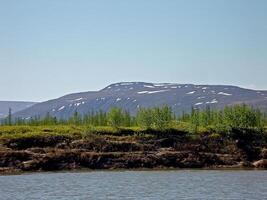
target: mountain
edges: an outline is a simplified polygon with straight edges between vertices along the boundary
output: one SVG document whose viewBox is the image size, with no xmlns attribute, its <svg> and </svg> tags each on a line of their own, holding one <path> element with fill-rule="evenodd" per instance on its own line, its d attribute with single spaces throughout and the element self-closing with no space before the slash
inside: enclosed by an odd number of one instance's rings
<svg viewBox="0 0 267 200">
<path fill-rule="evenodd" d="M 141 107 L 150 107 L 166 105 L 171 106 L 176 114 L 180 114 L 184 111 L 187 112 L 191 110 L 192 106 L 199 108 L 204 108 L 208 106 L 219 109 L 229 105 L 244 103 L 257 107 L 267 112 L 267 91 L 260 91 L 242 88 L 234 86 L 224 85 L 203 85 L 183 84 L 163 83 L 159 84 L 140 82 L 123 82 L 110 85 L 102 90 L 98 91 L 87 92 L 71 94 L 52 100 L 36 104 L 15 114 L 14 117 L 18 117 L 28 119 L 31 117 L 38 116 L 42 117 L 49 112 L 53 116 L 63 119 L 69 118 L 76 110 L 81 114 L 85 114 L 92 111 L 96 111 L 100 110 L 107 111 L 112 107 L 120 107 L 129 111 L 133 114 Z"/>
<path fill-rule="evenodd" d="M 3 118 L 7 116 L 9 111 L 9 109 L 10 107 L 13 113 L 14 113 L 25 109 L 30 107 L 35 104 L 37 103 L 33 102 L 29 102 L 13 101 L 0 101 L 0 118 Z"/>
</svg>

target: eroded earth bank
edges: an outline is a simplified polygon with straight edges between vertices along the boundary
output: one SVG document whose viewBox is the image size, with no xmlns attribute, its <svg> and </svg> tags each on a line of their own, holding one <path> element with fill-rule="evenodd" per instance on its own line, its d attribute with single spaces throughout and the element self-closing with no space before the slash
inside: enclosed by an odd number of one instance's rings
<svg viewBox="0 0 267 200">
<path fill-rule="evenodd" d="M 267 169 L 267 138 L 266 134 L 259 134 L 244 130 L 234 130 L 229 134 L 225 135 L 213 134 L 207 132 L 197 135 L 193 135 L 184 131 L 170 130 L 161 131 L 149 130 L 136 132 L 132 130 L 123 129 L 116 132 L 118 133 L 92 133 L 85 136 L 77 134 L 69 135 L 60 135 L 51 133 L 50 130 L 45 130 L 47 134 L 2 139 L 0 149 L 0 173 L 4 174 L 28 171 L 48 171 L 63 170 L 86 169 L 131 169 L 146 168 L 150 169 L 173 168 L 253 168 Z"/>
</svg>

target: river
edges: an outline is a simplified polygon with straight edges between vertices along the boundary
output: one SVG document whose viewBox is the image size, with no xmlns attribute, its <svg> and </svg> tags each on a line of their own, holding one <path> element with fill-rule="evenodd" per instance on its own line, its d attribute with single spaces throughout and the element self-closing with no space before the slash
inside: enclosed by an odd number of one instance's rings
<svg viewBox="0 0 267 200">
<path fill-rule="evenodd" d="M 0 199 L 3 200 L 64 200 L 100 200 L 104 199 L 125 200 L 177 200 L 253 200 L 260 200 L 267 199 L 267 171 L 241 170 L 168 170 L 164 171 L 100 171 L 78 172 L 39 173 L 16 175 L 0 176 Z"/>
</svg>

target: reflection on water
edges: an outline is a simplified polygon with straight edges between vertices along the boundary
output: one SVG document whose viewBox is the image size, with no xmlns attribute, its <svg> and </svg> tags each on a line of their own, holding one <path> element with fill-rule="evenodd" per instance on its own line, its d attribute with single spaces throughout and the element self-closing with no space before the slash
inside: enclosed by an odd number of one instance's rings
<svg viewBox="0 0 267 200">
<path fill-rule="evenodd" d="M 190 199 L 205 200 L 238 200 L 267 199 L 267 171 L 249 171 L 189 170 L 175 171 L 101 171 L 68 173 L 42 173 L 6 176 L 0 176 L 0 199 L 6 200 L 27 199 L 36 199 L 40 200 L 45 199 L 69 200 L 92 199 L 104 199 L 125 200 L 129 199 L 162 200 Z"/>
</svg>

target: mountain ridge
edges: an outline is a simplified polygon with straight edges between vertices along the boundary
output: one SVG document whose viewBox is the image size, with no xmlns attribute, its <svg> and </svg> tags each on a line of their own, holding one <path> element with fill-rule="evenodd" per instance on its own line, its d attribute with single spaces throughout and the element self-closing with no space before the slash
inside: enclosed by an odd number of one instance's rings
<svg viewBox="0 0 267 200">
<path fill-rule="evenodd" d="M 119 107 L 129 111 L 131 114 L 135 114 L 140 107 L 152 107 L 166 105 L 170 106 L 176 114 L 180 114 L 183 112 L 189 112 L 193 106 L 194 107 L 202 109 L 208 106 L 219 109 L 229 105 L 244 103 L 257 107 L 265 111 L 267 110 L 267 90 L 258 90 L 248 89 L 236 86 L 226 85 L 204 85 L 169 83 L 130 82 L 120 82 L 111 84 L 98 91 L 91 91 L 68 94 L 61 97 L 36 104 L 30 107 L 15 113 L 13 117 L 17 117 L 27 119 L 35 116 L 44 117 L 48 112 L 53 116 L 58 118 L 67 119 L 77 110 L 80 114 L 86 114 L 89 112 L 102 110 L 107 111 L 112 107 Z"/>
<path fill-rule="evenodd" d="M 12 112 L 17 112 L 25 109 L 37 103 L 38 102 L 22 101 L 0 101 L 0 118 L 4 118 L 8 115 L 9 109 L 10 107 Z"/>
</svg>

